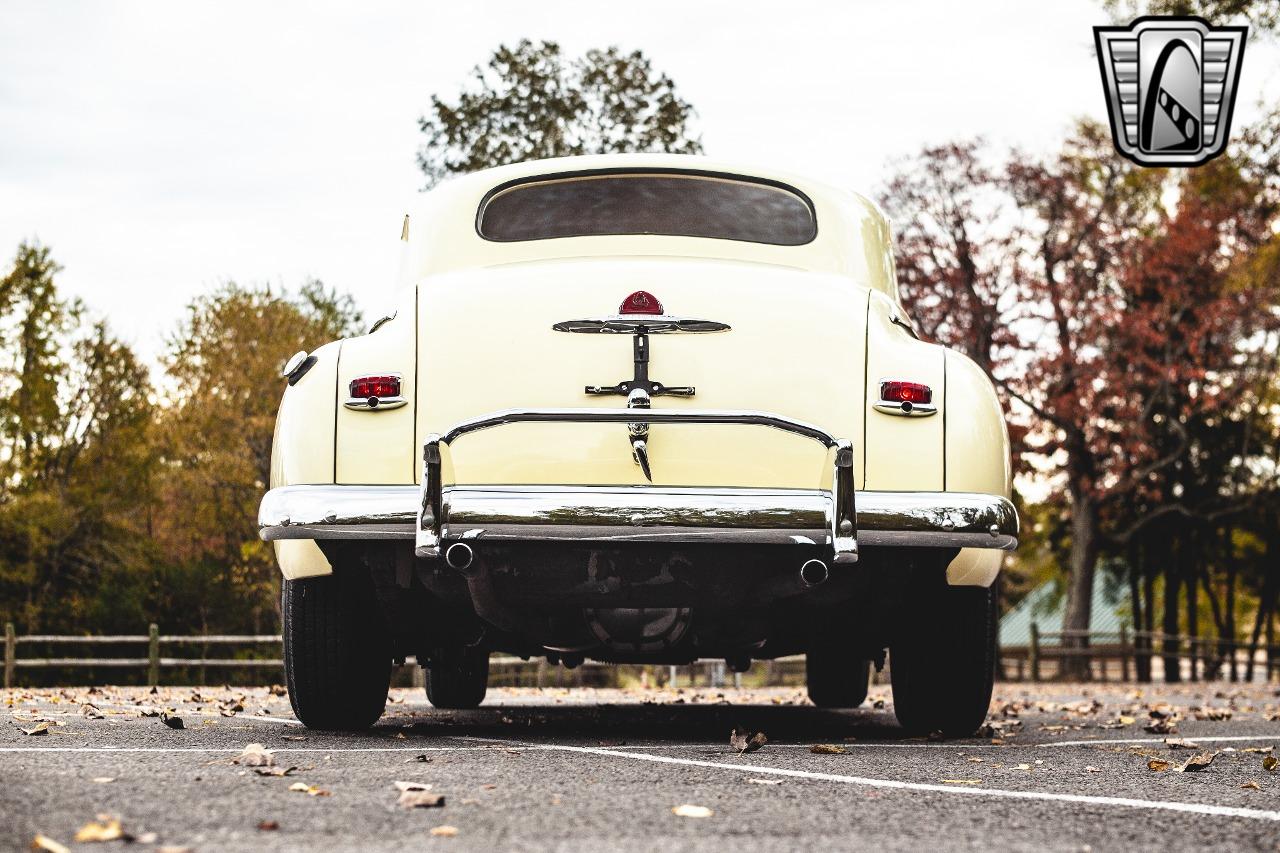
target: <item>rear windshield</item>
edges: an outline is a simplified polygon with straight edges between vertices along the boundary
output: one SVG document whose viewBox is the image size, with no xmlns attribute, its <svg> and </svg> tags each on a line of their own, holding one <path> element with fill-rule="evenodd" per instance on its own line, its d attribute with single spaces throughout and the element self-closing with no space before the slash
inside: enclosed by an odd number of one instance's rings
<svg viewBox="0 0 1280 853">
<path fill-rule="evenodd" d="M 810 201 L 797 191 L 784 186 L 745 178 L 671 172 L 594 174 L 530 180 L 495 191 L 481 204 L 477 228 L 484 239 L 507 242 L 583 236 L 624 235 L 659 235 L 726 239 L 787 246 L 806 244 L 816 237 L 816 223 Z"/>
</svg>

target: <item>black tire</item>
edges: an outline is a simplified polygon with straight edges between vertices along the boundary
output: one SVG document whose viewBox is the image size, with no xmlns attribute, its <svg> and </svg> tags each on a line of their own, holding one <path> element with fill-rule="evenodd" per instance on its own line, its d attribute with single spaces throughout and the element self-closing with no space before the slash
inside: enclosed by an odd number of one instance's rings
<svg viewBox="0 0 1280 853">
<path fill-rule="evenodd" d="M 434 654 L 430 665 L 425 670 L 426 697 L 433 706 L 443 709 L 466 710 L 477 708 L 486 696 L 489 671 L 489 654 L 487 649 L 477 646 L 471 646 Z"/>
<path fill-rule="evenodd" d="M 284 661 L 290 702 L 297 718 L 311 729 L 354 731 L 367 729 L 379 719 L 385 708 L 394 653 L 367 574 L 354 570 L 321 577 L 284 581 L 282 594 Z"/>
<path fill-rule="evenodd" d="M 836 643 L 821 643 L 810 649 L 806 656 L 806 682 L 809 699 L 816 706 L 822 708 L 856 708 L 867 698 L 871 661 L 852 657 Z"/>
<path fill-rule="evenodd" d="M 892 644 L 889 657 L 895 715 L 903 728 L 916 735 L 937 732 L 949 737 L 972 737 L 986 718 L 992 694 L 996 651 L 996 601 L 994 588 L 942 587 L 925 599 L 909 632 Z"/>
</svg>

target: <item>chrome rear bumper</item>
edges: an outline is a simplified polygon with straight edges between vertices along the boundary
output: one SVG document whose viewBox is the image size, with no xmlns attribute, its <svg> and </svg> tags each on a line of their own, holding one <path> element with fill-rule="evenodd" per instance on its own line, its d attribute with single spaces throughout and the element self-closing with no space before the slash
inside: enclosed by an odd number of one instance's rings
<svg viewBox="0 0 1280 853">
<path fill-rule="evenodd" d="M 821 490 L 708 489 L 638 487 L 451 486 L 441 489 L 441 540 L 691 543 L 829 544 L 835 507 L 831 493 Z M 857 540 L 860 547 L 963 547 L 1011 550 L 1017 546 L 1018 520 L 1014 506 L 1003 497 L 971 493 L 859 491 L 855 493 Z M 310 485 L 276 488 L 265 495 L 259 513 L 260 534 L 264 540 L 299 539 L 415 539 L 420 513 L 419 486 Z"/>
<path fill-rule="evenodd" d="M 262 539 L 413 539 L 418 557 L 438 557 L 445 542 L 478 539 L 501 541 L 800 544 L 823 546 L 833 563 L 855 562 L 860 544 L 867 546 L 1012 549 L 1017 546 L 1018 520 L 1012 503 L 1000 496 L 947 492 L 855 492 L 852 445 L 819 427 L 767 412 L 694 409 L 518 409 L 496 412 L 455 425 L 443 435 L 431 435 L 424 441 L 422 486 L 309 485 L 275 488 L 265 495 L 258 514 Z M 445 486 L 442 481 L 442 456 L 458 439 L 470 433 L 513 423 L 535 422 L 627 424 L 640 418 L 647 424 L 728 424 L 766 426 L 819 442 L 828 452 L 830 480 L 818 489 L 784 489 L 552 486 Z"/>
</svg>

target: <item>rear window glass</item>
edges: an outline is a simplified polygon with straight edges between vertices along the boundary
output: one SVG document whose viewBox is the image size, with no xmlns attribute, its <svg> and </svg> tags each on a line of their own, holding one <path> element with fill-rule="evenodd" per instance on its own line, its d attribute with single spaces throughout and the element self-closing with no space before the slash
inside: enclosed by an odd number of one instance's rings
<svg viewBox="0 0 1280 853">
<path fill-rule="evenodd" d="M 583 236 L 626 235 L 657 235 L 714 238 L 789 246 L 806 244 L 816 237 L 816 223 L 810 201 L 797 191 L 780 185 L 736 177 L 673 173 L 618 173 L 568 176 L 527 181 L 492 192 L 480 206 L 477 230 L 484 239 L 507 242 Z"/>
</svg>

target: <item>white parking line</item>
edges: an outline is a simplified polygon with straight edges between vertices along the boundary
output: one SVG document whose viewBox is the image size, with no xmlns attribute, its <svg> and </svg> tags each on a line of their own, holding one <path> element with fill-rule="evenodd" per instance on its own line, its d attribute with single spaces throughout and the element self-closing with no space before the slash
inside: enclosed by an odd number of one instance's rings
<svg viewBox="0 0 1280 853">
<path fill-rule="evenodd" d="M 1036 747 L 1084 746 L 1114 744 L 1143 744 L 1162 745 L 1166 742 L 1166 738 L 1134 738 L 1132 739 L 1105 739 L 1064 741 L 1035 744 Z M 1193 743 L 1222 742 L 1245 742 L 1276 741 L 1280 736 L 1273 734 L 1259 735 L 1218 736 L 1201 737 L 1193 735 L 1167 738 L 1184 740 Z"/>
<path fill-rule="evenodd" d="M 863 777 L 770 767 L 756 764 L 734 764 L 607 749 L 561 745 L 533 744 L 493 739 L 468 737 L 463 739 L 503 743 L 524 748 L 587 754 L 666 764 L 728 770 L 755 775 L 770 775 L 849 784 L 874 788 L 916 791 L 956 795 L 1070 803 L 1148 810 L 1171 811 L 1202 815 L 1280 821 L 1280 811 L 1275 811 L 1194 803 L 1089 795 L 1084 795 L 945 785 Z"/>
</svg>

